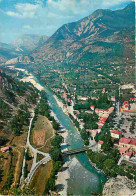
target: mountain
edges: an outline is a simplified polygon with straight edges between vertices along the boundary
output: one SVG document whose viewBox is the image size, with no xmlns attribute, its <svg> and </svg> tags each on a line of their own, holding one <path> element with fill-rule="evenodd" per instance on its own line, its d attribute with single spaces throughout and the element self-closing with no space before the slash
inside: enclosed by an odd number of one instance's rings
<svg viewBox="0 0 136 196">
<path fill-rule="evenodd" d="M 48 36 L 42 36 L 30 34 L 26 34 L 21 36 L 11 44 L 13 45 L 13 46 L 20 49 L 26 53 L 27 53 L 33 50 L 38 47 L 42 46 L 48 38 Z"/>
<path fill-rule="evenodd" d="M 6 62 L 8 60 L 12 58 L 14 58 L 20 55 L 21 53 L 22 55 L 22 51 L 17 50 L 17 48 L 9 44 L 1 43 L 0 44 L 0 63 Z"/>
<path fill-rule="evenodd" d="M 52 63 L 53 62 L 79 63 L 85 64 L 85 63 L 89 64 L 90 62 L 95 63 L 100 62 L 100 63 L 104 62 L 109 59 L 115 61 L 124 57 L 133 58 L 134 52 L 134 39 L 135 17 L 135 3 L 131 3 L 123 9 L 114 11 L 108 10 L 109 9 L 104 10 L 100 9 L 95 11 L 94 13 L 87 17 L 81 20 L 72 23 L 66 24 L 61 27 L 46 41 L 44 45 L 40 47 L 35 49 L 30 55 L 33 57 L 35 62 L 40 62 L 47 61 Z M 106 60 L 104 59 L 106 56 Z"/>
</svg>

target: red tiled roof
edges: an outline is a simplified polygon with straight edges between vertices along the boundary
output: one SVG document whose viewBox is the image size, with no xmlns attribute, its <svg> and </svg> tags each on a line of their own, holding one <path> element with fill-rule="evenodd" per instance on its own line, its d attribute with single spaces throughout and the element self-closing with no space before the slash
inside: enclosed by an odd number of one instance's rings
<svg viewBox="0 0 136 196">
<path fill-rule="evenodd" d="M 98 144 L 102 144 L 101 145 L 104 143 L 102 142 L 104 141 L 100 140 L 99 139 Z"/>
<path fill-rule="evenodd" d="M 112 130 L 111 133 L 118 134 L 118 135 L 122 133 L 121 131 L 116 130 Z"/>
<path fill-rule="evenodd" d="M 130 100 L 135 100 L 135 98 L 130 98 Z"/>
<path fill-rule="evenodd" d="M 120 147 L 119 150 L 120 154 L 124 153 L 130 148 L 128 147 Z"/>
<path fill-rule="evenodd" d="M 129 156 L 130 158 L 133 152 L 131 151 L 128 152 L 124 154 L 128 156 Z"/>
<path fill-rule="evenodd" d="M 127 105 L 125 104 L 129 105 L 129 103 L 130 102 L 127 101 L 123 102 L 123 105 Z"/>
<path fill-rule="evenodd" d="M 130 106 L 126 104 L 126 105 L 123 106 L 126 108 L 128 108 Z"/>
<path fill-rule="evenodd" d="M 119 140 L 120 143 L 129 144 L 131 140 L 131 139 L 123 137 Z"/>
<path fill-rule="evenodd" d="M 133 145 L 135 145 L 136 147 L 136 139 L 131 139 L 131 140 L 130 144 Z"/>
<path fill-rule="evenodd" d="M 1 148 L 1 151 L 5 151 L 10 149 L 10 147 L 6 146 L 8 147 L 5 147 Z"/>
<path fill-rule="evenodd" d="M 104 121 L 104 123 L 107 119 L 107 117 L 103 117 L 99 118 L 100 121 Z"/>
<path fill-rule="evenodd" d="M 98 129 L 100 129 L 104 126 L 102 124 L 97 126 L 100 128 Z"/>
<path fill-rule="evenodd" d="M 116 143 L 115 141 L 114 145 L 118 145 L 117 141 Z"/>
<path fill-rule="evenodd" d="M 111 107 L 107 110 L 112 111 L 114 110 L 114 107 Z"/>
</svg>

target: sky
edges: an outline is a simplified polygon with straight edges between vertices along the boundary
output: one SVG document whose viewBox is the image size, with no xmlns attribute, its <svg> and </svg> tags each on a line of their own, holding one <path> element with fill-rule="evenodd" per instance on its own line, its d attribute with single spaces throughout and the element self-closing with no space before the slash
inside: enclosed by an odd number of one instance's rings
<svg viewBox="0 0 136 196">
<path fill-rule="evenodd" d="M 50 36 L 60 27 L 64 24 L 76 21 L 89 15 L 93 12 L 98 9 L 110 9 L 114 10 L 123 8 L 133 0 L 0 0 L 0 42 L 6 43 L 10 43 L 17 39 L 20 36 L 24 34 L 29 34 L 46 35 Z"/>
</svg>

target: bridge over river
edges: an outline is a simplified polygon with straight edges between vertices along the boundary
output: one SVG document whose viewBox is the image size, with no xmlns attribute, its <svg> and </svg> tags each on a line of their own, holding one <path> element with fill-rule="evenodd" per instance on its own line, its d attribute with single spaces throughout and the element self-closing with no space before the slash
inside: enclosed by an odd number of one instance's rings
<svg viewBox="0 0 136 196">
<path fill-rule="evenodd" d="M 62 155 L 63 156 L 71 155 L 84 152 L 90 149 L 97 144 L 93 144 L 95 145 L 87 146 L 83 147 L 69 150 L 63 152 Z"/>
</svg>

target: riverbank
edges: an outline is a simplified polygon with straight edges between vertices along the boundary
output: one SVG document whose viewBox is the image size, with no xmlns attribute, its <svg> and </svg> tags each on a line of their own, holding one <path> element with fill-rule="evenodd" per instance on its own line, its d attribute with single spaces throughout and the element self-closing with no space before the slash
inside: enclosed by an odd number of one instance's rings
<svg viewBox="0 0 136 196">
<path fill-rule="evenodd" d="M 64 105 L 60 99 L 58 99 L 58 98 L 55 94 L 53 95 L 59 107 L 61 107 L 61 109 L 62 109 L 64 113 L 68 115 L 68 110 Z"/>
<path fill-rule="evenodd" d="M 25 77 L 22 79 L 20 80 L 24 82 L 29 82 L 33 84 L 35 88 L 36 88 L 40 91 L 44 90 L 44 87 L 40 85 L 40 84 L 36 82 L 33 75 L 31 73 L 29 76 Z"/>
</svg>

